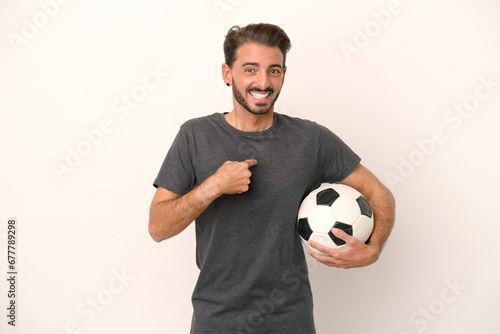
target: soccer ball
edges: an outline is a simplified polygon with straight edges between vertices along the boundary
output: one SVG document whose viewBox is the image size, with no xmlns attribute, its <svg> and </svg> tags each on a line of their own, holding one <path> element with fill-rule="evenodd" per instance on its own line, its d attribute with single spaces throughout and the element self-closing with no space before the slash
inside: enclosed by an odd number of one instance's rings
<svg viewBox="0 0 500 334">
<path fill-rule="evenodd" d="M 338 238 L 332 234 L 331 230 L 333 227 L 338 228 L 355 237 L 362 242 L 366 242 L 370 236 L 373 230 L 374 221 L 371 207 L 368 201 L 356 190 L 346 185 L 340 184 L 323 183 L 316 189 L 310 192 L 300 205 L 298 215 L 298 232 L 303 242 L 311 249 L 317 251 L 306 242 L 312 240 L 331 248 L 341 248 L 345 245 L 345 241 Z"/>
</svg>

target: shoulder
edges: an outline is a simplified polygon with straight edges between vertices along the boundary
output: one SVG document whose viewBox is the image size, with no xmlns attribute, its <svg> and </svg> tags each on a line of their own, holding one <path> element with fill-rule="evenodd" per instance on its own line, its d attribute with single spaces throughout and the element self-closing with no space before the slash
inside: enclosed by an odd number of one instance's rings
<svg viewBox="0 0 500 334">
<path fill-rule="evenodd" d="M 276 114 L 280 120 L 285 126 L 299 128 L 306 130 L 316 130 L 320 128 L 322 126 L 317 123 L 313 121 L 303 118 L 280 114 Z"/>
<path fill-rule="evenodd" d="M 315 143 L 321 147 L 332 147 L 347 146 L 343 140 L 334 132 L 326 126 L 310 120 L 284 115 L 280 115 L 280 118 L 287 128 L 287 131 L 294 132 L 296 136 L 311 143 Z"/>
<path fill-rule="evenodd" d="M 284 124 L 298 127 L 311 128 L 318 126 L 316 122 L 309 120 L 297 117 L 295 117 L 283 114 L 278 114 L 277 112 L 277 117 L 279 117 L 281 122 L 285 123 Z"/>
<path fill-rule="evenodd" d="M 191 129 L 195 129 L 197 130 L 209 127 L 211 127 L 217 124 L 221 114 L 219 113 L 215 113 L 213 114 L 199 117 L 191 119 L 186 121 L 181 125 L 181 129 L 187 130 Z"/>
<path fill-rule="evenodd" d="M 281 123 L 289 130 L 301 133 L 305 136 L 309 136 L 318 137 L 322 136 L 326 133 L 332 133 L 326 126 L 321 125 L 314 121 L 297 117 L 290 116 L 288 115 L 278 114 Z"/>
<path fill-rule="evenodd" d="M 194 138 L 204 138 L 212 134 L 218 133 L 221 126 L 220 118 L 223 117 L 221 113 L 215 113 L 210 115 L 198 117 L 185 121 L 180 127 L 179 134 Z"/>
</svg>

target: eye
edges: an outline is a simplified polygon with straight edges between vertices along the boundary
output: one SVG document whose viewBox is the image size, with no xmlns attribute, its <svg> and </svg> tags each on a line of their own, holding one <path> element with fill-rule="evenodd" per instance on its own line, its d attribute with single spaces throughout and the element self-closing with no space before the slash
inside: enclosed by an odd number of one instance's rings
<svg viewBox="0 0 500 334">
<path fill-rule="evenodd" d="M 252 68 L 247 68 L 243 71 L 245 71 L 245 73 L 253 73 L 256 71 Z"/>
<path fill-rule="evenodd" d="M 282 72 L 278 69 L 272 69 L 268 72 L 272 75 L 278 75 Z"/>
</svg>

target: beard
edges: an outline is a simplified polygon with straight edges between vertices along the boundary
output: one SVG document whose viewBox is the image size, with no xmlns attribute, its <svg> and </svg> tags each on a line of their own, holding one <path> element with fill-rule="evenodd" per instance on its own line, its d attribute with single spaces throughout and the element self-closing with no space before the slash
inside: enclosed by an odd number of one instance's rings
<svg viewBox="0 0 500 334">
<path fill-rule="evenodd" d="M 232 82 L 233 94 L 237 102 L 249 112 L 255 115 L 264 115 L 268 113 L 273 107 L 280 94 L 281 90 L 278 92 L 270 104 L 266 103 L 256 103 L 254 109 L 251 109 L 246 98 L 240 92 L 235 84 L 234 79 Z M 250 88 L 246 90 L 247 93 L 251 91 L 262 92 L 268 92 L 273 95 L 274 91 L 272 88 L 269 87 L 263 90 L 256 88 Z"/>
</svg>

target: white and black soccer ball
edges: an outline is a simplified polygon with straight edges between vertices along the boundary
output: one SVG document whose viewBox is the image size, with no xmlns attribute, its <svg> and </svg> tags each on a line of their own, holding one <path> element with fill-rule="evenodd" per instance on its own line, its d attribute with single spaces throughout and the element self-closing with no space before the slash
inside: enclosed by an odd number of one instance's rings
<svg viewBox="0 0 500 334">
<path fill-rule="evenodd" d="M 346 185 L 340 184 L 323 183 L 316 189 L 310 192 L 301 203 L 298 214 L 298 232 L 302 240 L 311 249 L 315 250 L 307 242 L 309 239 L 331 248 L 341 248 L 345 245 L 345 241 L 338 238 L 332 234 L 331 230 L 333 227 L 338 228 L 355 237 L 362 242 L 366 242 L 369 238 L 373 230 L 374 221 L 372 209 L 368 201 L 356 190 Z"/>
</svg>

